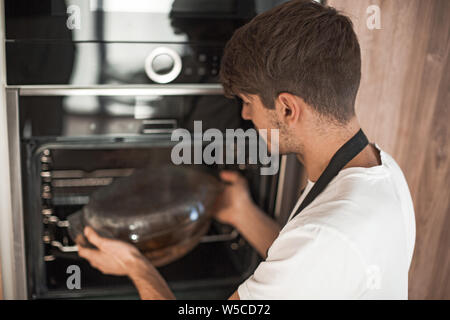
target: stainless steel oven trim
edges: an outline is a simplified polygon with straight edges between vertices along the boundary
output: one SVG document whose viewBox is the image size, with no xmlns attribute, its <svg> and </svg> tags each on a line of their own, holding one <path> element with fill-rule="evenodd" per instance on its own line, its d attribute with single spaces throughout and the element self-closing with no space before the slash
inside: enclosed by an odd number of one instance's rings
<svg viewBox="0 0 450 320">
<path fill-rule="evenodd" d="M 128 96 L 181 95 L 221 95 L 224 93 L 223 88 L 220 84 L 172 84 L 168 85 L 107 85 L 85 86 L 57 85 L 35 85 L 13 86 L 7 86 L 7 89 L 13 89 L 18 90 L 20 96 L 74 96 L 78 95 L 87 96 Z"/>
<path fill-rule="evenodd" d="M 6 105 L 9 155 L 10 177 L 11 209 L 7 226 L 1 230 L 7 234 L 3 235 L 2 239 L 8 239 L 9 248 L 2 251 L 2 264 L 4 291 L 6 299 L 27 299 L 27 283 L 25 253 L 23 214 L 21 168 L 18 107 L 18 90 L 6 89 Z"/>
</svg>

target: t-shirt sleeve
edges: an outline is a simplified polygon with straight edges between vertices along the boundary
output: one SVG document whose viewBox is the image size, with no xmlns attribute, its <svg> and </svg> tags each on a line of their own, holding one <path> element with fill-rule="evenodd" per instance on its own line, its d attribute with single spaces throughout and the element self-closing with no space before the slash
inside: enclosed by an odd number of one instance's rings
<svg viewBox="0 0 450 320">
<path fill-rule="evenodd" d="M 252 299 L 345 299 L 359 297 L 366 289 L 366 268 L 361 256 L 351 242 L 333 229 L 328 229 L 322 226 L 312 225 L 303 225 L 282 232 L 274 242 L 269 250 L 267 259 L 259 265 L 252 276 L 239 286 L 238 291 L 241 300 Z"/>
</svg>

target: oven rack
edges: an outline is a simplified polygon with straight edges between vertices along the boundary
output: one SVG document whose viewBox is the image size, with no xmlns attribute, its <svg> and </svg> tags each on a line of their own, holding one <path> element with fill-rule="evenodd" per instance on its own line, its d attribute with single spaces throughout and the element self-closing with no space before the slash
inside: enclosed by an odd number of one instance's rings
<svg viewBox="0 0 450 320">
<path fill-rule="evenodd" d="M 125 168 L 99 169 L 89 172 L 82 170 L 56 170 L 52 169 L 52 159 L 50 149 L 44 149 L 40 157 L 41 167 L 40 177 L 41 179 L 41 190 L 42 208 L 41 212 L 43 219 L 44 229 L 43 242 L 47 247 L 47 252 L 44 257 L 44 261 L 52 261 L 56 259 L 49 249 L 56 249 L 60 252 L 65 253 L 78 252 L 78 247 L 72 242 L 68 236 L 69 221 L 57 215 L 55 211 L 58 206 L 85 205 L 89 202 L 89 193 L 83 192 L 83 188 L 96 188 L 109 185 L 114 179 L 129 176 L 134 172 L 134 168 Z M 240 245 L 234 240 L 238 240 L 239 233 L 234 227 L 228 226 L 222 228 L 216 228 L 217 233 L 204 235 L 201 239 L 199 243 L 208 243 L 232 241 L 231 245 L 234 250 Z M 62 230 L 65 235 L 62 239 L 55 234 Z M 72 189 L 72 194 L 64 192 L 65 189 Z"/>
</svg>

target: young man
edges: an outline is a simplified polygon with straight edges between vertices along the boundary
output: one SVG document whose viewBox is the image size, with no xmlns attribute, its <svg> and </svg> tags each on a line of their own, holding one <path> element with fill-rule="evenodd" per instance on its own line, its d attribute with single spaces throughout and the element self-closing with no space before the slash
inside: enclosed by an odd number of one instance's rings
<svg viewBox="0 0 450 320">
<path fill-rule="evenodd" d="M 291 1 L 258 16 L 235 33 L 227 45 L 222 62 L 221 79 L 227 95 L 239 97 L 243 103 L 242 117 L 252 121 L 257 129 L 278 129 L 280 154 L 295 153 L 307 172 L 308 183 L 283 230 L 253 204 L 244 179 L 234 172 L 222 172 L 222 179 L 230 182 L 216 216 L 220 221 L 234 225 L 265 259 L 258 267 L 253 275 L 241 285 L 231 298 L 240 299 L 406 299 L 408 292 L 408 272 L 414 247 L 415 235 L 414 211 L 408 187 L 401 170 L 393 159 L 376 145 L 368 144 L 355 115 L 355 100 L 359 86 L 361 62 L 359 45 L 350 20 L 333 9 L 310 1 Z M 175 298 L 155 268 L 131 245 L 118 241 L 101 238 L 91 229 L 86 229 L 86 236 L 99 250 L 80 248 L 79 254 L 89 260 L 93 266 L 106 273 L 129 276 L 135 283 L 142 298 L 155 299 Z"/>
</svg>

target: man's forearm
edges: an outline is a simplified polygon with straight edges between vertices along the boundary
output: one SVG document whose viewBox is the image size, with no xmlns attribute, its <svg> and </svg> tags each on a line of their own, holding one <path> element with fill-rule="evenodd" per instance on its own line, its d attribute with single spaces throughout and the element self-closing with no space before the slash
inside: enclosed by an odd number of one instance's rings
<svg viewBox="0 0 450 320">
<path fill-rule="evenodd" d="M 264 259 L 267 257 L 267 251 L 279 234 L 280 230 L 280 226 L 275 221 L 269 217 L 255 205 L 253 204 L 247 209 L 238 215 L 233 222 L 233 224 L 239 231 Z"/>
<path fill-rule="evenodd" d="M 137 260 L 133 267 L 131 268 L 129 276 L 131 280 L 132 280 L 138 291 L 141 299 L 146 300 L 168 300 L 175 299 L 175 297 L 165 281 L 159 273 L 145 258 L 142 258 Z"/>
<path fill-rule="evenodd" d="M 277 237 L 280 231 L 279 225 L 256 206 L 253 204 L 243 212 L 232 223 L 257 251 L 264 258 L 266 258 L 268 249 Z M 141 299 L 158 300 L 175 299 L 175 297 L 165 281 L 159 273 L 143 256 L 136 259 L 130 269 L 129 276 L 138 290 Z"/>
</svg>

